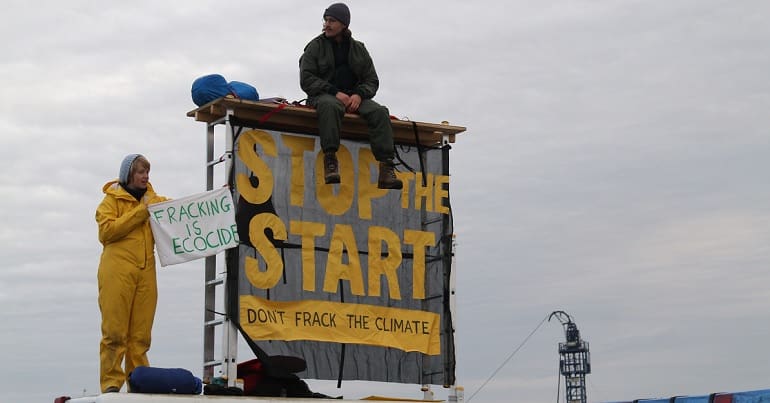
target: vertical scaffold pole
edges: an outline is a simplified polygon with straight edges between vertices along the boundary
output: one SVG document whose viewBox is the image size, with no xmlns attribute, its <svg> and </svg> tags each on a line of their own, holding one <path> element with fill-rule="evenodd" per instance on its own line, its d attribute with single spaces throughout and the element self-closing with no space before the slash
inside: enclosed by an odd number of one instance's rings
<svg viewBox="0 0 770 403">
<path fill-rule="evenodd" d="M 204 313 L 203 342 L 203 372 L 202 376 L 204 383 L 210 383 L 214 377 L 214 367 L 218 364 L 215 360 L 215 350 L 214 346 L 215 338 L 215 327 L 216 319 L 215 315 L 216 305 L 216 260 L 215 255 L 205 258 Z M 206 190 L 212 190 L 213 186 L 214 166 L 213 161 L 214 157 L 215 127 L 215 122 L 207 124 L 206 149 Z"/>
<path fill-rule="evenodd" d="M 228 281 L 237 281 L 237 278 L 231 279 L 225 274 L 224 295 L 224 304 L 226 312 L 222 333 L 223 345 L 222 349 L 223 357 L 223 375 L 227 380 L 228 386 L 235 386 L 237 375 L 237 339 L 238 333 L 231 316 L 237 314 L 237 312 L 229 312 L 230 300 L 236 296 L 230 295 L 231 287 L 226 286 Z M 226 127 L 225 170 L 225 183 L 229 184 L 229 178 L 231 173 L 234 168 L 234 156 L 233 156 L 235 132 L 230 120 L 233 115 L 233 110 L 228 108 L 226 116 Z M 231 273 L 226 266 L 224 273 Z M 237 270 L 233 271 L 237 276 Z"/>
</svg>

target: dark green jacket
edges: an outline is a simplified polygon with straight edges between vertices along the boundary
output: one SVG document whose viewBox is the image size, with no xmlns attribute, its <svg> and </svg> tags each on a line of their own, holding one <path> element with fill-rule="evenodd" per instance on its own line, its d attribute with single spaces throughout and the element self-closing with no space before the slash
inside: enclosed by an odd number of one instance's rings
<svg viewBox="0 0 770 403">
<path fill-rule="evenodd" d="M 322 33 L 307 44 L 300 59 L 300 84 L 303 91 L 307 93 L 309 99 L 325 93 L 330 93 L 334 88 L 332 82 L 335 76 L 335 66 L 334 53 L 331 42 Z M 358 80 L 353 92 L 360 95 L 362 99 L 370 99 L 374 97 L 379 87 L 379 80 L 372 60 L 363 43 L 350 38 L 349 65 Z"/>
</svg>

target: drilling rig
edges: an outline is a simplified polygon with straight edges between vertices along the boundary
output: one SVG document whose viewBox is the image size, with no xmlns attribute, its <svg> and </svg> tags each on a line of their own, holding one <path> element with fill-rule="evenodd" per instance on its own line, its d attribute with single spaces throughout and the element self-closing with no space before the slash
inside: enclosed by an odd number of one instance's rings
<svg viewBox="0 0 770 403">
<path fill-rule="evenodd" d="M 567 403 L 587 403 L 587 397 L 585 383 L 585 376 L 591 372 L 590 355 L 588 342 L 581 339 L 579 330 L 569 315 L 563 311 L 553 311 L 549 317 L 549 321 L 555 317 L 562 325 L 565 332 L 566 342 L 561 342 L 558 347 L 560 358 L 559 372 L 565 379 L 565 398 Z"/>
</svg>

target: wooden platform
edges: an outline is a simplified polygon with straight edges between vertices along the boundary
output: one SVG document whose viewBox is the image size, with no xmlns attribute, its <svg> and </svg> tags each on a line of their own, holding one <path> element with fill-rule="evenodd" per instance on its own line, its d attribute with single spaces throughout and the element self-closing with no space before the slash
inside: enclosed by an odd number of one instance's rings
<svg viewBox="0 0 770 403">
<path fill-rule="evenodd" d="M 234 123 L 248 124 L 250 127 L 307 134 L 318 134 L 317 119 L 316 111 L 312 108 L 279 103 L 272 101 L 250 101 L 224 97 L 211 102 L 187 113 L 187 117 L 192 117 L 197 121 L 212 123 L 224 118 L 228 109 L 231 110 Z M 417 144 L 417 137 L 422 145 L 429 146 L 441 145 L 444 134 L 450 143 L 455 142 L 456 135 L 465 131 L 465 127 L 431 123 L 415 122 L 417 129 L 416 135 L 412 121 L 391 119 L 394 135 L 394 141 L 399 144 Z M 344 115 L 341 137 L 344 138 L 360 140 L 368 138 L 365 121 L 359 115 L 350 113 Z"/>
</svg>

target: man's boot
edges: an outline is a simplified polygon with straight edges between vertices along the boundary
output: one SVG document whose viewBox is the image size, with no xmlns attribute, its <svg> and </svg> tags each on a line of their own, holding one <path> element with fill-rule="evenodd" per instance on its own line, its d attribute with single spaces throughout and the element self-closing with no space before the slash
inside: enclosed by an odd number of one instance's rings
<svg viewBox="0 0 770 403">
<path fill-rule="evenodd" d="M 324 179 L 326 184 L 335 184 L 340 183 L 340 176 L 338 170 L 338 162 L 335 152 L 324 153 Z"/>
<path fill-rule="evenodd" d="M 392 160 L 386 160 L 380 162 L 379 167 L 378 188 L 383 189 L 402 189 L 403 185 L 402 181 L 397 178 L 394 169 L 394 164 Z"/>
</svg>

